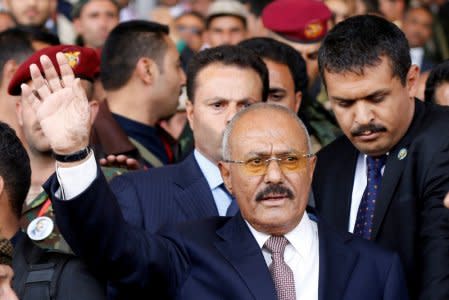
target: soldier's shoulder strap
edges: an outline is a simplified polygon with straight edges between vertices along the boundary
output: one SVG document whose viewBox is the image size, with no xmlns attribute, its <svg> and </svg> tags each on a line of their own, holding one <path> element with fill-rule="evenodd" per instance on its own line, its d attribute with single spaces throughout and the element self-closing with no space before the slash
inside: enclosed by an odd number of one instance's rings
<svg viewBox="0 0 449 300">
<path fill-rule="evenodd" d="M 19 262 L 15 262 L 16 267 L 22 268 L 22 270 L 16 270 L 22 275 L 14 287 L 16 291 L 20 296 L 20 300 L 49 299 L 53 300 L 58 298 L 58 287 L 60 278 L 65 266 L 71 257 L 71 255 L 42 249 L 35 245 L 31 240 L 27 239 L 24 243 L 22 251 L 23 255 L 15 255 L 15 260 L 22 260 Z"/>
</svg>

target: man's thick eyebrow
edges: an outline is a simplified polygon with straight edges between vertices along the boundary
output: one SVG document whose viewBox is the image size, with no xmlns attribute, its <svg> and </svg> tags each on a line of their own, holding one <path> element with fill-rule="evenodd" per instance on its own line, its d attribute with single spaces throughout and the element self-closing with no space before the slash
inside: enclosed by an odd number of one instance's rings
<svg viewBox="0 0 449 300">
<path fill-rule="evenodd" d="M 390 93 L 390 89 L 382 89 L 380 90 L 374 91 L 374 92 L 368 95 L 363 97 L 363 99 L 371 99 L 376 97 L 385 95 Z M 339 101 L 353 101 L 361 99 L 359 98 L 345 98 L 337 96 L 331 96 L 332 99 Z"/>
<path fill-rule="evenodd" d="M 286 92 L 286 90 L 282 88 L 276 87 L 272 88 L 270 88 L 269 91 L 269 93 L 282 92 Z"/>
</svg>

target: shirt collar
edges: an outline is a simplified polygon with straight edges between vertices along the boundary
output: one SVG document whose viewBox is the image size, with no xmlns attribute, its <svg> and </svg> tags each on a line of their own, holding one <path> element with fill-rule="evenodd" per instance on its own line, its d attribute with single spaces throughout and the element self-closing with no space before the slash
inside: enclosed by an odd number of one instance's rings
<svg viewBox="0 0 449 300">
<path fill-rule="evenodd" d="M 300 222 L 292 231 L 288 232 L 285 236 L 289 242 L 294 248 L 303 258 L 307 258 L 309 256 L 310 250 L 313 244 L 314 235 L 318 233 L 314 228 L 312 223 L 306 211 L 303 216 Z M 245 221 L 258 244 L 261 250 L 268 239 L 270 235 L 260 232 L 255 229 L 245 220 Z"/>
<path fill-rule="evenodd" d="M 213 190 L 223 183 L 223 178 L 222 180 L 221 174 L 218 167 L 212 162 L 208 159 L 196 149 L 194 151 L 194 156 L 202 172 L 205 177 L 208 184 L 211 190 Z"/>
</svg>

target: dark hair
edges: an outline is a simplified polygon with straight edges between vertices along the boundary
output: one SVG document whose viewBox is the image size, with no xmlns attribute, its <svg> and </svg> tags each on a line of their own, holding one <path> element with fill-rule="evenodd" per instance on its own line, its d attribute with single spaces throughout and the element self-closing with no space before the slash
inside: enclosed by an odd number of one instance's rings
<svg viewBox="0 0 449 300">
<path fill-rule="evenodd" d="M 426 82 L 425 90 L 424 95 L 425 101 L 435 102 L 435 91 L 441 84 L 445 83 L 449 83 L 449 60 L 446 60 L 441 63 L 433 67 Z"/>
<path fill-rule="evenodd" d="M 31 172 L 30 161 L 26 151 L 18 137 L 16 135 L 14 130 L 5 123 L 0 122 L 0 175 L 3 179 L 4 183 L 4 187 L 7 194 L 13 211 L 19 219 L 21 217 L 22 207 L 28 192 L 31 182 Z"/>
<path fill-rule="evenodd" d="M 253 51 L 263 59 L 268 59 L 287 66 L 288 67 L 295 85 L 295 92 L 299 91 L 303 92 L 307 89 L 308 81 L 306 67 L 306 63 L 300 54 L 292 47 L 286 44 L 270 38 L 253 38 L 242 41 L 238 45 Z"/>
<path fill-rule="evenodd" d="M 76 19 L 79 18 L 85 5 L 89 3 L 91 1 L 89 0 L 79 0 L 73 7 L 71 14 L 72 19 Z M 117 9 L 117 15 L 119 15 L 120 9 L 120 7 L 117 1 L 113 0 L 109 0 Z"/>
<path fill-rule="evenodd" d="M 24 26 L 18 26 L 17 28 L 22 31 L 26 33 L 31 42 L 35 41 L 39 41 L 49 45 L 52 46 L 61 45 L 60 40 L 58 36 L 47 29 L 42 27 Z"/>
<path fill-rule="evenodd" d="M 147 57 L 155 61 L 162 71 L 163 61 L 168 46 L 165 40 L 169 32 L 168 26 L 153 22 L 140 20 L 135 20 L 121 23 L 112 30 L 108 37 L 102 50 L 101 61 L 101 80 L 103 85 L 106 90 L 116 90 L 124 86 L 130 78 L 134 70 L 139 59 L 143 57 Z"/>
<path fill-rule="evenodd" d="M 20 64 L 28 58 L 34 51 L 26 33 L 20 30 L 13 28 L 14 29 L 9 29 L 0 33 L 0 69 L 2 72 L 5 65 L 8 60 L 13 60 Z M 0 79 L 1 82 L 1 76 Z"/>
<path fill-rule="evenodd" d="M 260 57 L 254 54 L 251 50 L 238 46 L 223 45 L 225 46 L 222 46 L 206 49 L 193 56 L 189 63 L 187 71 L 187 95 L 189 100 L 193 102 L 195 97 L 195 93 L 197 86 L 197 77 L 201 70 L 212 64 L 219 64 L 227 66 L 235 66 L 244 69 L 253 69 L 260 77 L 263 87 L 261 100 L 265 102 L 267 99 L 269 91 L 269 80 L 267 67 Z"/>
<path fill-rule="evenodd" d="M 318 58 L 319 68 L 321 77 L 325 85 L 324 71 L 335 73 L 347 72 L 347 71 L 362 75 L 364 67 L 373 67 L 381 64 L 381 56 L 386 56 L 389 60 L 393 74 L 391 75 L 399 77 L 403 85 L 405 85 L 408 72 L 411 66 L 411 61 L 408 42 L 403 32 L 394 24 L 381 17 L 370 15 L 362 15 L 349 18 L 335 26 L 326 36 L 319 51 Z"/>
</svg>

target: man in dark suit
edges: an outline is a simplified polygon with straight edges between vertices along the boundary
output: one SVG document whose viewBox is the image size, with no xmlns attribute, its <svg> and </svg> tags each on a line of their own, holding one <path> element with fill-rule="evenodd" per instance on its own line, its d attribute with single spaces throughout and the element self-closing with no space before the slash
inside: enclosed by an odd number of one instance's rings
<svg viewBox="0 0 449 300">
<path fill-rule="evenodd" d="M 449 211 L 444 208 L 443 199 L 449 188 L 449 113 L 447 109 L 418 101 L 412 97 L 420 71 L 416 66 L 411 65 L 407 40 L 403 34 L 395 25 L 375 16 L 361 16 L 349 19 L 337 25 L 327 36 L 319 53 L 320 68 L 334 112 L 345 135 L 319 152 L 314 176 L 313 189 L 317 208 L 321 216 L 339 230 L 347 230 L 371 240 L 384 247 L 398 252 L 405 267 L 410 294 L 415 299 L 449 299 Z"/>
<path fill-rule="evenodd" d="M 41 57 L 50 86 L 46 85 L 37 67 L 32 66 L 34 91 L 27 85 L 23 85 L 23 93 L 36 111 L 43 131 L 50 141 L 58 163 L 57 172 L 46 184 L 46 190 L 52 194 L 58 223 L 67 240 L 75 251 L 104 276 L 132 294 L 139 292 L 156 299 L 359 299 L 408 299 L 400 264 L 397 256 L 363 240 L 333 232 L 305 212 L 315 163 L 306 129 L 295 113 L 281 106 L 265 104 L 254 105 L 236 115 L 226 128 L 223 140 L 223 159 L 219 164 L 221 174 L 228 190 L 237 199 L 241 212 L 231 218 L 217 217 L 170 227 L 156 235 L 126 223 L 107 183 L 96 165 L 94 155 L 88 147 L 88 107 L 87 100 L 63 55 L 58 55 L 58 63 L 64 75 L 61 84 L 48 57 Z M 61 127 L 52 126 L 53 122 L 64 123 Z M 68 184 L 77 179 L 78 185 Z M 271 122 L 264 122 L 269 114 Z"/>
<path fill-rule="evenodd" d="M 236 205 L 231 206 L 232 198 L 224 188 L 218 167 L 218 162 L 221 157 L 221 138 L 225 127 L 237 111 L 251 104 L 261 101 L 266 101 L 268 93 L 268 72 L 263 61 L 248 50 L 234 46 L 223 46 L 202 51 L 192 58 L 187 76 L 187 91 L 189 100 L 186 105 L 187 114 L 194 136 L 196 150 L 184 160 L 177 164 L 141 172 L 133 172 L 117 178 L 111 182 L 111 187 L 117 198 L 127 221 L 150 232 L 155 232 L 163 225 L 211 216 L 236 214 Z"/>
</svg>

